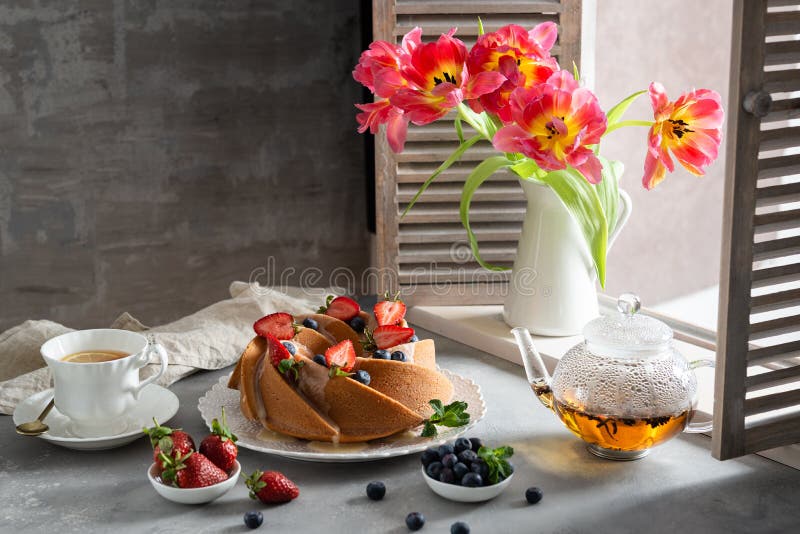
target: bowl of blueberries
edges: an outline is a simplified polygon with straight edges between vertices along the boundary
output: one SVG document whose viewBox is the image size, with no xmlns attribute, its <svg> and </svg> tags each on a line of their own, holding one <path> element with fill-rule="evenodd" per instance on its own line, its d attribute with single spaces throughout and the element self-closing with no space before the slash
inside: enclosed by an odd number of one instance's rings
<svg viewBox="0 0 800 534">
<path fill-rule="evenodd" d="M 423 477 L 432 491 L 444 498 L 460 502 L 478 502 L 490 500 L 504 491 L 509 485 L 513 477 L 514 467 L 508 460 L 513 454 L 513 448 L 506 446 L 494 448 L 485 447 L 480 438 L 459 438 L 453 443 L 447 443 L 435 448 L 426 449 L 421 456 Z"/>
</svg>

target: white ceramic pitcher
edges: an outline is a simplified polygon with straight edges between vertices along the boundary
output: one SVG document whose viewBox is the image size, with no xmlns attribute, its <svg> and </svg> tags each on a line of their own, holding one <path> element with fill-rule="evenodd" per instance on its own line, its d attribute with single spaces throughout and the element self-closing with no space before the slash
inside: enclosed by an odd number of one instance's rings
<svg viewBox="0 0 800 534">
<path fill-rule="evenodd" d="M 510 327 L 525 327 L 534 334 L 548 336 L 577 335 L 586 323 L 599 314 L 596 290 L 596 274 L 593 261 L 581 230 L 564 205 L 550 187 L 525 180 L 520 180 L 527 202 L 527 209 L 515 259 L 509 291 L 504 303 L 503 318 Z M 608 251 L 631 214 L 631 198 L 620 189 L 620 211 L 617 223 L 608 240 Z"/>
</svg>

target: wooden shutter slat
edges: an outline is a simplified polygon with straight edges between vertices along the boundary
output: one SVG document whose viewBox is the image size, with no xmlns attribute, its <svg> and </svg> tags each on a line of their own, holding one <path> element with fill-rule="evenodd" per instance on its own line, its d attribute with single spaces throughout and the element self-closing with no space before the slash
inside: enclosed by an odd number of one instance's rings
<svg viewBox="0 0 800 534">
<path fill-rule="evenodd" d="M 745 454 L 775 447 L 775 443 L 792 443 L 800 441 L 800 414 L 791 416 L 776 418 L 772 421 L 745 425 L 743 452 Z"/>
<path fill-rule="evenodd" d="M 415 206 L 403 219 L 403 223 L 431 223 L 448 222 L 459 219 L 459 213 L 458 206 L 448 207 L 430 207 L 423 205 Z M 488 207 L 473 206 L 470 211 L 470 221 L 479 222 L 504 221 L 522 221 L 525 211 L 525 206 L 508 207 L 501 212 L 494 208 Z"/>
<path fill-rule="evenodd" d="M 800 117 L 800 98 L 789 98 L 785 99 L 774 99 L 771 106 L 770 111 L 762 120 L 762 124 L 768 124 L 790 120 Z"/>
<path fill-rule="evenodd" d="M 400 249 L 401 253 L 398 257 L 398 262 L 401 264 L 432 262 L 441 263 L 454 261 L 454 247 L 452 243 L 444 244 L 429 244 L 401 245 Z M 484 260 L 491 262 L 502 261 L 515 253 L 516 243 L 497 244 L 485 243 L 481 247 L 481 255 Z M 462 242 L 458 253 L 462 253 L 467 250 L 466 242 Z M 476 261 L 470 253 L 468 260 L 460 260 L 464 263 Z"/>
<path fill-rule="evenodd" d="M 755 375 L 748 376 L 745 382 L 745 385 L 748 391 L 754 391 L 769 387 L 779 386 L 800 379 L 800 366 L 795 365 L 781 369 L 770 371 Z"/>
<path fill-rule="evenodd" d="M 754 323 L 750 324 L 750 340 L 752 341 L 789 333 L 796 330 L 800 325 L 800 316 L 796 315 L 791 315 L 785 317 L 764 321 Z"/>
<path fill-rule="evenodd" d="M 745 416 L 750 416 L 762 413 L 800 404 L 800 389 L 796 389 L 752 398 L 745 400 L 744 404 L 745 410 Z"/>
<path fill-rule="evenodd" d="M 794 356 L 800 352 L 800 340 L 780 344 L 748 350 L 746 362 L 748 366 L 761 365 L 787 359 Z"/>
<path fill-rule="evenodd" d="M 456 36 L 460 38 L 467 36 L 477 37 L 478 33 L 477 16 L 473 15 L 430 14 L 403 15 L 400 16 L 394 29 L 394 36 L 402 36 L 418 26 L 423 28 L 425 35 L 435 35 L 446 33 L 454 27 L 458 28 Z M 485 31 L 490 32 L 496 31 L 500 28 L 509 24 L 517 24 L 526 28 L 530 28 L 542 22 L 553 22 L 558 23 L 559 17 L 555 14 L 527 13 L 523 15 L 517 14 L 486 14 L 481 17 Z"/>
<path fill-rule="evenodd" d="M 752 288 L 761 288 L 789 282 L 800 281 L 800 263 L 789 264 L 766 268 L 753 270 L 751 276 L 752 284 Z"/>
<path fill-rule="evenodd" d="M 754 218 L 754 225 L 757 233 L 775 232 L 776 231 L 800 227 L 800 209 L 791 209 L 793 210 L 778 211 L 770 213 L 756 214 Z"/>
<path fill-rule="evenodd" d="M 794 236 L 792 237 L 782 238 L 759 242 L 754 244 L 752 248 L 753 252 L 753 261 L 762 261 L 770 259 L 780 258 L 786 256 L 800 253 L 800 236 Z"/>
<path fill-rule="evenodd" d="M 765 19 L 766 25 L 765 35 L 768 37 L 794 35 L 800 33 L 800 12 L 794 11 L 784 11 L 780 12 L 768 12 Z"/>
<path fill-rule="evenodd" d="M 500 182 L 498 183 L 488 183 L 477 190 L 473 197 L 472 202 L 489 201 L 501 201 L 518 202 L 520 198 L 520 187 L 514 182 Z M 439 187 L 430 186 L 426 191 L 417 201 L 418 203 L 445 202 L 460 203 L 463 187 L 461 183 L 449 184 L 434 184 Z M 397 198 L 400 203 L 409 203 L 417 192 L 418 187 L 404 188 L 398 190 Z"/>
<path fill-rule="evenodd" d="M 547 12 L 556 13 L 561 12 L 562 7 L 558 0 L 540 0 L 536 1 L 524 0 L 503 0 L 490 2 L 480 1 L 478 9 L 483 13 L 514 13 Z M 441 0 L 398 0 L 394 11 L 398 14 L 413 14 L 429 12 L 448 14 L 459 14 L 468 9 L 476 9 L 475 2 L 469 2 L 462 0 L 451 1 Z"/>
<path fill-rule="evenodd" d="M 395 155 L 396 162 L 435 162 L 440 163 L 449 157 L 453 151 L 457 148 L 457 144 L 451 143 L 445 143 L 428 142 L 424 143 L 416 143 L 407 145 L 402 153 Z M 484 145 L 480 146 L 476 145 L 462 155 L 461 162 L 478 162 L 497 154 L 490 145 Z"/>
<path fill-rule="evenodd" d="M 467 242 L 467 231 L 458 223 L 441 223 L 439 224 L 413 225 L 401 224 L 398 237 L 400 244 L 409 243 L 453 243 L 457 241 Z M 477 222 L 471 225 L 474 234 L 482 241 L 510 241 L 516 243 L 521 231 L 519 225 L 514 223 L 498 223 L 494 222 L 484 223 Z"/>
<path fill-rule="evenodd" d="M 761 313 L 798 305 L 800 305 L 800 288 L 797 288 L 788 290 L 751 297 L 751 313 Z"/>
<path fill-rule="evenodd" d="M 794 40 L 789 41 L 783 41 L 766 43 L 766 50 L 765 65 L 770 66 L 796 63 L 800 63 L 800 41 Z"/>
<path fill-rule="evenodd" d="M 477 264 L 454 264 L 437 264 L 438 271 L 430 271 L 430 265 L 418 265 L 419 270 L 415 270 L 413 264 L 406 265 L 398 269 L 398 278 L 401 283 L 428 284 L 451 282 L 458 282 L 462 283 L 466 280 L 477 280 L 481 277 L 486 280 L 507 281 L 510 277 L 510 271 L 501 271 L 495 272 L 487 271 Z M 511 264 L 501 264 L 510 269 Z"/>
<path fill-rule="evenodd" d="M 781 150 L 796 147 L 800 144 L 800 128 L 794 127 L 788 127 L 784 128 L 779 128 L 768 130 L 761 131 L 760 151 L 764 151 Z"/>
</svg>

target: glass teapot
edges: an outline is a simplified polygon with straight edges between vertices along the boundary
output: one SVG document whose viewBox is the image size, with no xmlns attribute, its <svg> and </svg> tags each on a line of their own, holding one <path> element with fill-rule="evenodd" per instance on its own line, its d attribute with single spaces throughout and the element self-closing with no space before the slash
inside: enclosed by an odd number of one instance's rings
<svg viewBox="0 0 800 534">
<path fill-rule="evenodd" d="M 691 423 L 696 401 L 697 381 L 693 369 L 700 367 L 714 367 L 712 360 L 687 361 L 672 344 L 673 331 L 664 323 L 654 318 L 639 314 L 640 299 L 629 293 L 620 296 L 617 304 L 618 312 L 592 319 L 583 329 L 584 341 L 571 348 L 561 359 L 550 377 L 527 329 L 515 327 L 512 332 L 520 349 L 527 377 L 535 394 L 544 405 L 552 409 L 571 431 L 588 443 L 589 450 L 600 457 L 618 460 L 632 460 L 646 456 L 651 448 L 668 440 L 681 432 L 709 432 L 712 423 Z"/>
</svg>

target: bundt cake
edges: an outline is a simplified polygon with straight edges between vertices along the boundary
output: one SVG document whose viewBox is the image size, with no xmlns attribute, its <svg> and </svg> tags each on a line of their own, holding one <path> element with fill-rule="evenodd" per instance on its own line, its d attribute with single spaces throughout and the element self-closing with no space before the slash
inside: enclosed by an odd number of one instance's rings
<svg viewBox="0 0 800 534">
<path fill-rule="evenodd" d="M 453 384 L 436 368 L 434 340 L 419 340 L 405 321 L 405 305 L 395 297 L 378 303 L 372 316 L 361 310 L 356 302 L 346 297 L 330 298 L 317 314 L 295 316 L 277 312 L 260 319 L 253 325 L 257 335 L 246 347 L 229 379 L 228 387 L 240 391 L 240 404 L 243 415 L 273 431 L 304 439 L 347 443 L 366 441 L 391 435 L 419 425 L 434 412 L 428 402 L 434 399 L 449 403 L 453 394 Z"/>
</svg>

